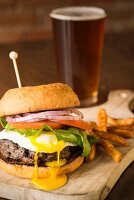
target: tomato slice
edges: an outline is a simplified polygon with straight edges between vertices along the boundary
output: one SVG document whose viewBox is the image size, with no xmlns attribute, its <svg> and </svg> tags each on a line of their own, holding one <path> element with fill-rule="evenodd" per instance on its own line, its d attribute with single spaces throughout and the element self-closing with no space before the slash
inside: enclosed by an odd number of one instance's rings
<svg viewBox="0 0 134 200">
<path fill-rule="evenodd" d="M 92 130 L 92 125 L 89 123 L 82 120 L 57 120 L 55 121 L 61 124 L 67 125 L 79 128 L 86 130 L 89 132 L 93 131 Z"/>
<path fill-rule="evenodd" d="M 60 120 L 56 121 L 42 120 L 44 121 L 34 122 L 15 122 L 9 123 L 12 128 L 22 129 L 31 128 L 35 129 L 39 129 L 44 125 L 46 124 L 47 125 L 54 129 L 58 129 L 62 128 L 66 125 L 75 127 L 83 129 L 89 131 L 87 132 L 91 132 L 92 128 L 92 125 L 89 123 L 82 120 Z"/>
<path fill-rule="evenodd" d="M 17 122 L 9 123 L 12 128 L 21 129 L 31 128 L 35 129 L 39 129 L 44 125 L 46 124 L 47 125 L 54 129 L 59 129 L 64 127 L 66 125 L 61 124 L 58 122 L 54 122 L 46 120 L 42 120 L 44 121 L 34 122 Z"/>
</svg>

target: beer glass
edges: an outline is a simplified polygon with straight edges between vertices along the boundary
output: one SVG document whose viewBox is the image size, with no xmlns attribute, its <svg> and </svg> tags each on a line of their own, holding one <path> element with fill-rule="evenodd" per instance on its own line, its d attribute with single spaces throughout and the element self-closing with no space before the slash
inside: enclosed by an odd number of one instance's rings
<svg viewBox="0 0 134 200">
<path fill-rule="evenodd" d="M 72 87 L 77 94 L 80 100 L 82 107 L 86 107 L 94 104 L 97 100 L 98 94 L 99 76 L 101 61 L 103 45 L 104 33 L 104 25 L 106 17 L 106 13 L 103 9 L 94 7 L 67 7 L 65 8 L 61 8 L 53 10 L 50 14 L 50 16 L 52 19 L 53 30 L 55 49 L 56 53 L 57 67 L 58 81 L 65 83 Z"/>
</svg>

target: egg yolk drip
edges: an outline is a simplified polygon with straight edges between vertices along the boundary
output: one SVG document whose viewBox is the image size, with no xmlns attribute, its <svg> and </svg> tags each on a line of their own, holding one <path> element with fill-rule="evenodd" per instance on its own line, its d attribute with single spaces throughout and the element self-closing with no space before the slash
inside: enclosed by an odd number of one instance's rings
<svg viewBox="0 0 134 200">
<path fill-rule="evenodd" d="M 60 152 L 64 149 L 65 145 L 65 142 L 63 141 L 58 141 L 55 135 L 55 139 L 56 140 L 51 140 L 51 136 L 53 136 L 54 134 L 50 132 L 45 132 L 46 135 L 47 133 L 49 137 L 50 135 L 50 140 L 48 141 L 39 141 L 37 136 L 30 136 L 29 138 L 31 142 L 35 147 L 36 148 L 36 152 L 34 158 L 34 174 L 32 179 L 32 183 L 33 183 L 40 188 L 46 190 L 51 190 L 56 189 L 64 185 L 67 181 L 67 177 L 65 174 L 59 175 L 58 176 L 59 167 L 64 165 L 65 163 L 66 165 L 66 161 L 65 159 L 61 160 L 60 157 Z M 39 152 L 52 153 L 57 152 L 57 159 L 56 161 L 48 162 L 44 163 L 49 167 L 49 170 L 48 177 L 43 178 L 39 178 L 38 175 L 38 154 Z"/>
</svg>

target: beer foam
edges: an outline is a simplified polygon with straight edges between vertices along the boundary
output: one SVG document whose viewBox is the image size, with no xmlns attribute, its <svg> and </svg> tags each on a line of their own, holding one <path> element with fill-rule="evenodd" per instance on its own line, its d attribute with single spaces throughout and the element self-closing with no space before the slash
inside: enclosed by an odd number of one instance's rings
<svg viewBox="0 0 134 200">
<path fill-rule="evenodd" d="M 85 7 L 81 6 L 83 7 L 77 6 L 79 7 L 71 7 L 59 8 L 54 10 L 50 13 L 50 17 L 57 19 L 64 20 L 81 21 L 90 20 L 94 20 L 104 18 L 106 17 L 106 13 L 103 9 L 95 7 Z"/>
</svg>

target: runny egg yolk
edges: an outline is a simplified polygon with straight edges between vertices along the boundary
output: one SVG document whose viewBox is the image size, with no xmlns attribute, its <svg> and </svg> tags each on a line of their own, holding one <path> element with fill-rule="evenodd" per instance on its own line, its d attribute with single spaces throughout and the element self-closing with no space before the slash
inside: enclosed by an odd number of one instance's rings
<svg viewBox="0 0 134 200">
<path fill-rule="evenodd" d="M 35 146 L 36 150 L 35 156 L 34 159 L 34 164 L 35 168 L 34 169 L 34 173 L 32 181 L 35 185 L 42 189 L 47 190 L 53 190 L 58 188 L 64 185 L 67 181 L 67 177 L 65 174 L 59 175 L 58 174 L 60 166 L 64 165 L 66 162 L 66 160 L 60 160 L 60 152 L 64 149 L 65 145 L 65 142 L 63 141 L 58 141 L 57 139 L 53 140 L 51 140 L 48 142 L 43 141 L 39 141 L 37 136 L 31 136 L 29 138 L 32 144 Z M 38 154 L 39 152 L 52 153 L 57 152 L 57 161 L 47 162 L 46 164 L 49 168 L 49 172 L 47 177 L 43 178 L 39 178 L 38 175 Z M 54 134 L 50 132 L 46 132 L 44 133 L 50 135 L 50 139 Z"/>
</svg>

